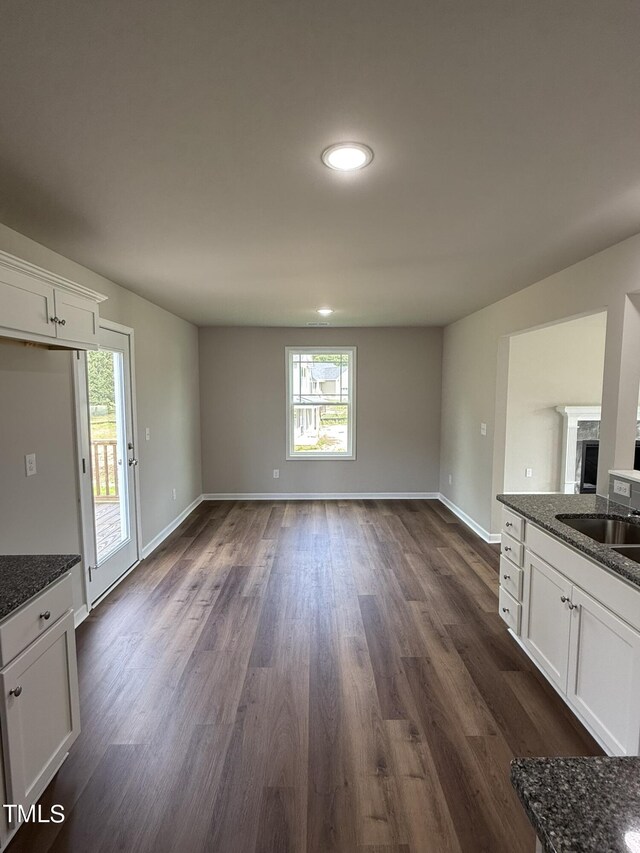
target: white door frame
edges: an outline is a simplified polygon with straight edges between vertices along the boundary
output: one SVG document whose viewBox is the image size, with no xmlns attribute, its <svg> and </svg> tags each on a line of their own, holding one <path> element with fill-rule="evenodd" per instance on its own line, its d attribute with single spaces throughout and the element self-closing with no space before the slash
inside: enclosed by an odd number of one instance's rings
<svg viewBox="0 0 640 853">
<path fill-rule="evenodd" d="M 86 383 L 86 352 L 77 350 L 73 359 L 73 374 L 77 463 L 77 474 L 79 505 L 80 534 L 82 553 L 84 599 L 88 613 L 102 598 L 91 604 L 89 591 L 89 567 L 97 564 L 94 530 L 94 515 L 89 444 L 88 391 Z M 134 447 L 138 453 L 137 404 L 135 373 L 134 329 L 106 319 L 100 319 L 99 328 L 120 333 L 128 337 L 130 357 L 129 361 L 132 414 L 132 426 Z M 135 493 L 133 497 L 135 524 L 137 536 L 136 560 L 128 570 L 106 591 L 105 596 L 131 571 L 140 563 L 142 535 L 140 507 L 140 482 L 139 467 L 135 466 L 134 471 Z"/>
</svg>

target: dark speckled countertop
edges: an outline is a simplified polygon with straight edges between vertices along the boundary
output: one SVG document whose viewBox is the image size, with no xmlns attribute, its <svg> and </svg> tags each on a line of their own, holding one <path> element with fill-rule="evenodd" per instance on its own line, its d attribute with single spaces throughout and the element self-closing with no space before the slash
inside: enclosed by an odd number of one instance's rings
<svg viewBox="0 0 640 853">
<path fill-rule="evenodd" d="M 545 853 L 638 853 L 640 849 L 640 757 L 588 757 L 584 758 L 519 758 L 511 762 L 511 780 L 541 843 Z"/>
<path fill-rule="evenodd" d="M 66 555 L 0 555 L 0 620 L 8 615 L 61 576 L 80 561 L 80 554 Z"/>
<path fill-rule="evenodd" d="M 557 514 L 572 515 L 584 515 L 596 518 L 600 516 L 614 514 L 624 518 L 630 518 L 630 509 L 605 498 L 593 495 L 547 494 L 502 494 L 497 496 L 498 501 L 528 519 L 541 528 L 549 532 L 610 570 L 636 585 L 640 586 L 640 564 L 568 526 L 556 518 Z M 640 517 L 634 515 L 631 519 L 640 525 Z"/>
</svg>

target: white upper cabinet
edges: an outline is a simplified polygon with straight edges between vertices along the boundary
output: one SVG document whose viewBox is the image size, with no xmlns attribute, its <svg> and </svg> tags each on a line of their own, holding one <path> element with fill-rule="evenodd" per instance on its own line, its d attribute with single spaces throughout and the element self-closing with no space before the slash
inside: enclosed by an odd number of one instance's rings
<svg viewBox="0 0 640 853">
<path fill-rule="evenodd" d="M 106 297 L 89 289 L 0 251 L 0 336 L 77 349 L 92 349 L 98 347 L 99 305 Z"/>
</svg>

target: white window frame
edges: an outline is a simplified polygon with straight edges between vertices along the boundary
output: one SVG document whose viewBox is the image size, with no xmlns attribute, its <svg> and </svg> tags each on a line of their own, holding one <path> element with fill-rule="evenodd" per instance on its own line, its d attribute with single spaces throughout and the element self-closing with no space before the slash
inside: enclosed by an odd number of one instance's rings
<svg viewBox="0 0 640 853">
<path fill-rule="evenodd" d="M 356 460 L 356 362 L 357 348 L 353 346 L 321 347 L 287 346 L 285 350 L 286 392 L 286 461 L 312 460 L 351 461 Z M 312 451 L 294 451 L 292 444 L 293 431 L 292 427 L 295 407 L 293 401 L 293 356 L 297 353 L 326 354 L 349 354 L 349 373 L 348 378 L 349 386 L 347 453 L 332 453 Z"/>
</svg>

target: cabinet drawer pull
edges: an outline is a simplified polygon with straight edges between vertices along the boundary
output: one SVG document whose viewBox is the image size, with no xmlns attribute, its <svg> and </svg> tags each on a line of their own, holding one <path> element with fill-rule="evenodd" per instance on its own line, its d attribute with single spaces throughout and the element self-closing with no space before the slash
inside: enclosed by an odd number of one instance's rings
<svg viewBox="0 0 640 853">
<path fill-rule="evenodd" d="M 16 697 L 16 698 L 20 696 L 22 692 L 22 687 L 19 685 L 9 691 L 9 695 L 12 695 Z"/>
<path fill-rule="evenodd" d="M 561 602 L 564 603 L 568 602 L 569 600 L 569 598 L 563 595 L 560 598 Z"/>
<path fill-rule="evenodd" d="M 576 609 L 579 607 L 571 602 L 569 602 L 568 605 L 570 610 Z"/>
<path fill-rule="evenodd" d="M 60 325 L 64 326 L 65 324 L 66 326 L 66 320 L 64 319 L 59 319 L 58 321 Z"/>
<path fill-rule="evenodd" d="M 513 527 L 513 523 L 512 523 L 508 521 L 505 523 L 505 527 L 510 528 L 508 527 Z"/>
<path fill-rule="evenodd" d="M 46 610 L 46 611 L 40 614 L 40 618 L 45 620 L 49 620 L 51 614 L 49 610 Z"/>
<path fill-rule="evenodd" d="M 512 547 L 510 546 L 504 546 L 504 550 L 505 552 L 509 552 L 512 551 Z"/>
<path fill-rule="evenodd" d="M 507 574 L 504 574 L 502 578 L 506 580 L 511 579 L 511 576 Z"/>
<path fill-rule="evenodd" d="M 50 316 L 50 321 L 55 324 L 59 323 L 59 318 L 58 320 L 57 316 L 52 316 L 51 318 Z"/>
<path fill-rule="evenodd" d="M 507 613 L 509 612 L 509 608 L 503 607 L 502 610 L 503 613 Z"/>
</svg>

